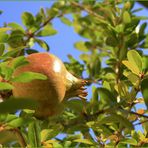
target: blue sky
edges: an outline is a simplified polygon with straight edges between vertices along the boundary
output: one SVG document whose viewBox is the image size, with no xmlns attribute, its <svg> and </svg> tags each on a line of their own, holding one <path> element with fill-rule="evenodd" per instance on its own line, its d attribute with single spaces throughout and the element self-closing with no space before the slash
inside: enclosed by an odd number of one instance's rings
<svg viewBox="0 0 148 148">
<path fill-rule="evenodd" d="M 54 54 L 59 57 L 62 61 L 68 61 L 67 54 L 71 54 L 77 59 L 79 59 L 79 56 L 81 52 L 75 49 L 73 45 L 76 41 L 83 40 L 85 40 L 82 38 L 74 32 L 73 28 L 65 25 L 58 19 L 55 19 L 53 22 L 54 27 L 58 32 L 59 33 L 54 36 L 53 36 L 46 38 L 45 39 L 49 45 L 50 47 L 50 52 Z M 54 1 L 36 1 L 38 0 L 34 1 L 10 1 L 0 1 L 0 10 L 4 11 L 2 15 L 0 15 L 0 26 L 2 26 L 4 22 L 16 22 L 20 24 L 22 24 L 21 20 L 21 16 L 22 12 L 27 11 L 32 13 L 35 14 L 38 12 L 41 7 L 46 8 L 46 7 L 50 7 L 51 5 Z M 137 13 L 137 15 L 147 16 L 148 12 L 146 9 L 142 10 L 142 11 Z M 137 4 L 136 3 L 135 8 L 143 7 L 141 5 Z M 38 48 L 40 51 L 44 51 L 43 49 L 36 47 L 34 48 Z M 148 55 L 148 51 L 146 49 L 144 53 Z M 91 93 L 89 93 L 88 97 L 89 98 L 91 97 Z M 91 87 L 87 90 L 90 92 L 91 91 Z M 148 31 L 148 26 L 147 29 Z M 137 106 L 140 107 L 142 106 Z"/>
</svg>

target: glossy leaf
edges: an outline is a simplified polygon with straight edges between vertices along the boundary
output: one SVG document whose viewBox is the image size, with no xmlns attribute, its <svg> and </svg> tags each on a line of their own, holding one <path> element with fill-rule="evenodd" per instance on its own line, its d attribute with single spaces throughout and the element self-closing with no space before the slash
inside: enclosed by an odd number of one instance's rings
<svg viewBox="0 0 148 148">
<path fill-rule="evenodd" d="M 27 27 L 29 27 L 33 25 L 34 25 L 35 21 L 34 22 L 34 17 L 31 13 L 27 12 L 24 12 L 22 15 L 22 20 L 23 24 Z"/>
<path fill-rule="evenodd" d="M 134 65 L 130 62 L 126 60 L 122 61 L 122 63 L 130 70 L 135 74 L 139 76 L 140 72 L 138 67 Z"/>
<path fill-rule="evenodd" d="M 41 80 L 45 80 L 48 78 L 44 75 L 39 73 L 31 72 L 25 72 L 21 74 L 11 79 L 13 80 L 10 81 L 15 82 L 19 82 L 26 83 L 36 79 Z"/>
<path fill-rule="evenodd" d="M 30 120 L 23 118 L 19 117 L 21 118 L 17 118 L 13 120 L 12 119 L 9 123 L 8 121 L 8 126 L 12 127 L 10 128 L 15 128 L 24 126 L 27 125 L 30 121 L 31 123 L 31 118 Z"/>
<path fill-rule="evenodd" d="M 142 69 L 142 59 L 138 52 L 134 51 L 136 50 L 131 50 L 129 51 L 128 51 L 127 55 L 128 61 L 134 65 L 134 67 L 137 67 L 137 70 L 138 68 L 141 73 Z"/>
<path fill-rule="evenodd" d="M 12 61 L 11 66 L 13 66 L 11 67 L 15 69 L 21 66 L 25 65 L 29 63 L 24 56 L 20 56 L 16 58 Z"/>
</svg>

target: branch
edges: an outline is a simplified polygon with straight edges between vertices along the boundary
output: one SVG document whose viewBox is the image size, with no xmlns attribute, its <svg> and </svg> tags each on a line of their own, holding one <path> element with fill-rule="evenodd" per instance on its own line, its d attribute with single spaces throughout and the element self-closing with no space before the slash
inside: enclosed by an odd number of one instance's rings
<svg viewBox="0 0 148 148">
<path fill-rule="evenodd" d="M 13 132 L 16 136 L 21 147 L 24 148 L 27 146 L 27 143 L 26 143 L 24 138 L 22 134 L 18 128 L 8 129 L 7 128 L 5 124 L 1 125 L 0 126 L 0 132 L 4 131 L 8 131 Z"/>
<path fill-rule="evenodd" d="M 105 24 L 103 25 L 107 25 L 110 29 L 115 30 L 114 27 L 110 26 L 112 25 L 105 21 L 105 18 L 100 15 L 99 15 L 95 12 L 85 6 L 82 5 L 74 1 L 72 1 L 71 4 L 76 7 L 78 7 L 83 10 L 87 12 L 89 14 L 96 17 L 96 18 L 99 22 Z"/>
<path fill-rule="evenodd" d="M 140 114 L 136 112 L 131 111 L 128 113 L 132 114 L 142 117 L 147 118 L 148 120 L 148 116 L 146 115 Z"/>
<path fill-rule="evenodd" d="M 147 120 L 142 121 L 134 124 L 134 126 L 144 124 L 142 123 L 148 122 L 148 118 Z"/>
<path fill-rule="evenodd" d="M 93 11 L 86 7 L 82 5 L 81 5 L 78 3 L 74 1 L 73 1 L 70 3 L 74 6 L 81 8 L 83 10 L 84 10 L 90 14 L 96 17 L 97 19 L 101 20 L 105 19 L 104 18 Z"/>
<path fill-rule="evenodd" d="M 25 148 L 27 145 L 24 138 L 22 134 L 18 128 L 15 128 L 11 130 L 14 131 L 14 132 L 16 135 L 18 139 L 19 143 L 21 147 Z"/>
</svg>

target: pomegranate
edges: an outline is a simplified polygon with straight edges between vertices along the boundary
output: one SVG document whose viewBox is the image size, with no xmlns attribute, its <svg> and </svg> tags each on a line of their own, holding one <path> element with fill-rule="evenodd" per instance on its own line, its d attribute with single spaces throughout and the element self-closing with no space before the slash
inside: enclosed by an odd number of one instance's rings
<svg viewBox="0 0 148 148">
<path fill-rule="evenodd" d="M 52 54 L 46 53 L 36 53 L 29 55 L 26 57 L 29 64 L 20 67 L 15 70 L 14 75 L 15 76 L 17 76 L 22 73 L 28 71 L 35 72 L 43 74 L 47 76 L 47 80 L 37 80 L 37 79 L 30 82 L 25 83 L 19 82 L 13 82 L 14 87 L 13 92 L 14 97 L 23 98 L 29 98 L 34 99 L 39 102 L 39 106 L 35 111 L 35 115 L 39 118 L 45 118 L 49 116 L 55 115 L 61 112 L 62 110 L 64 101 L 65 101 L 72 97 L 78 97 L 82 99 L 83 99 L 87 96 L 87 92 L 83 91 L 85 90 L 84 86 L 86 85 L 86 81 L 82 79 L 77 78 L 67 71 L 62 61 L 58 58 Z"/>
</svg>

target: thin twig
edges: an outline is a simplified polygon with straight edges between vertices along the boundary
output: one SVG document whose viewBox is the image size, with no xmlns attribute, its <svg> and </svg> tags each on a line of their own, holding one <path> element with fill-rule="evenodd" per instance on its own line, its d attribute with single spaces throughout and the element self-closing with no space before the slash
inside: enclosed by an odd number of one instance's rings
<svg viewBox="0 0 148 148">
<path fill-rule="evenodd" d="M 74 1 L 72 1 L 71 4 L 82 9 L 83 10 L 84 10 L 90 14 L 96 17 L 97 17 L 97 19 L 101 20 L 105 19 L 104 18 L 93 11 L 86 7 Z"/>
<path fill-rule="evenodd" d="M 147 118 L 148 120 L 148 116 L 146 115 L 140 114 L 136 112 L 131 111 L 128 113 L 132 114 L 142 117 Z"/>
<path fill-rule="evenodd" d="M 142 121 L 134 124 L 134 126 L 144 124 L 142 123 L 148 122 L 148 118 L 147 120 Z"/>
</svg>

